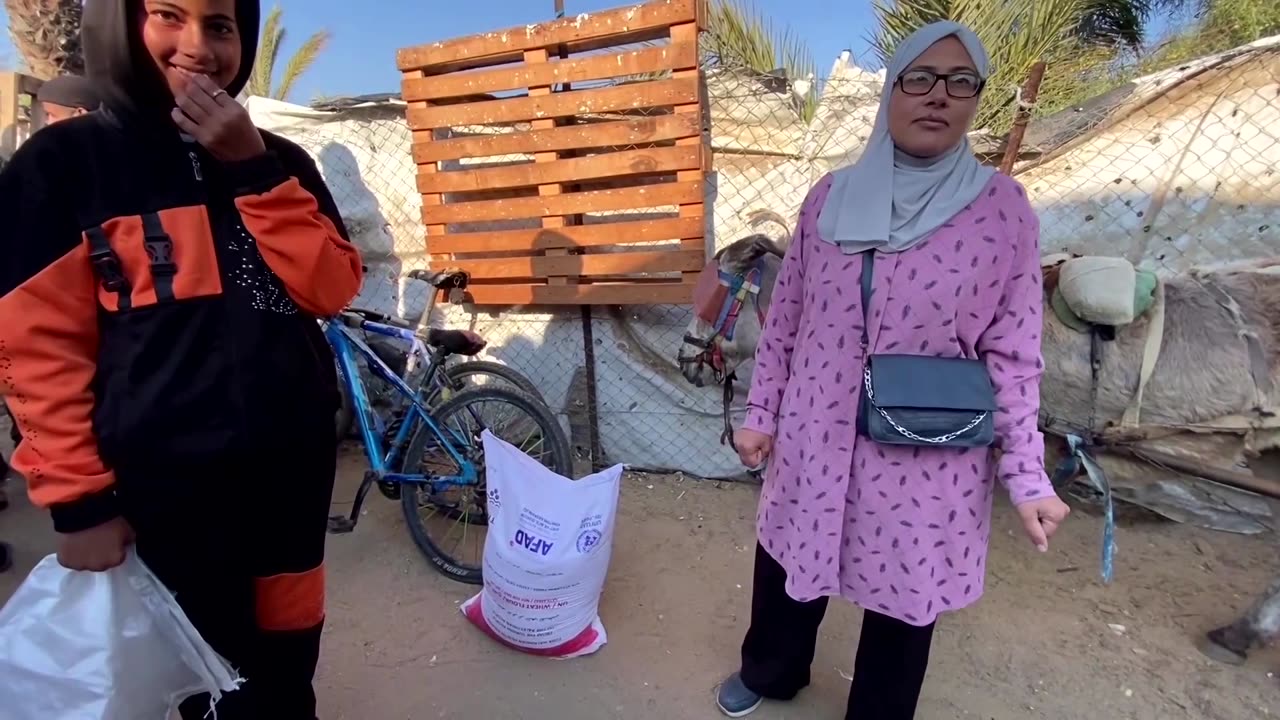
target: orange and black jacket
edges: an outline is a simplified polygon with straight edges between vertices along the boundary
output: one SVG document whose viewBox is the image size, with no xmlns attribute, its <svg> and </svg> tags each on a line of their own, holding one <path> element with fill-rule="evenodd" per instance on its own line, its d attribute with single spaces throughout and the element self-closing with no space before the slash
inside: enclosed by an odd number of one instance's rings
<svg viewBox="0 0 1280 720">
<path fill-rule="evenodd" d="M 169 124 L 133 122 L 106 109 L 45 128 L 25 143 L 0 174 L 0 217 L 6 218 L 0 245 L 0 390 L 24 436 L 11 462 L 28 480 L 32 501 L 50 509 L 56 530 L 69 533 L 97 525 L 120 514 L 117 476 L 168 473 L 180 483 L 184 466 L 268 452 L 282 439 L 332 445 L 332 419 L 337 397 L 334 361 L 315 318 L 338 312 L 359 291 L 362 265 L 313 160 L 294 143 L 264 132 L 268 154 L 241 163 L 221 164 Z"/>
</svg>

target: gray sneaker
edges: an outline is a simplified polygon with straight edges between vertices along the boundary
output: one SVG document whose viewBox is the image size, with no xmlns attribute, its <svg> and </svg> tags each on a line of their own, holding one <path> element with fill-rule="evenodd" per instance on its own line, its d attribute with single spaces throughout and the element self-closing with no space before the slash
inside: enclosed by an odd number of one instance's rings
<svg viewBox="0 0 1280 720">
<path fill-rule="evenodd" d="M 763 701 L 763 697 L 747 688 L 741 679 L 739 673 L 735 672 L 726 679 L 719 688 L 717 695 L 717 706 L 723 714 L 731 718 L 738 718 L 746 716 L 758 709 Z"/>
</svg>

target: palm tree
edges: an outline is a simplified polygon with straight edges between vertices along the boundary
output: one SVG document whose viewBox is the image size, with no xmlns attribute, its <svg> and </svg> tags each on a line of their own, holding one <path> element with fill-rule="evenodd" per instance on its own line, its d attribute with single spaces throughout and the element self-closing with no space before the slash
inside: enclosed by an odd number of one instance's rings
<svg viewBox="0 0 1280 720">
<path fill-rule="evenodd" d="M 878 1 L 875 7 L 880 27 L 871 41 L 882 61 L 886 62 L 900 41 L 923 24 L 942 19 L 956 20 L 970 27 L 983 41 L 991 56 L 992 73 L 974 125 L 997 133 L 1007 129 L 1012 119 L 1013 88 L 1020 87 L 1035 63 L 1045 61 L 1052 70 L 1041 90 L 1042 102 L 1056 92 L 1069 92 L 1056 87 L 1053 82 L 1080 83 L 1079 74 L 1113 56 L 1113 49 L 1096 47 L 1080 38 L 1077 31 L 1093 0 L 910 0 L 884 4 Z"/>
<path fill-rule="evenodd" d="M 1159 16 L 1174 16 L 1186 13 L 1197 16 L 1208 10 L 1214 0 L 1087 0 L 1085 10 L 1076 31 L 1081 40 L 1090 44 L 1126 48 L 1138 54 L 1143 51 L 1146 41 L 1146 29 L 1150 21 Z"/>
<path fill-rule="evenodd" d="M 1274 0 L 1201 0 L 1195 3 L 1191 27 L 1183 29 L 1152 50 L 1144 60 L 1144 70 L 1152 70 L 1167 67 L 1198 57 L 1228 50 L 1280 32 L 1280 5 Z"/>
<path fill-rule="evenodd" d="M 702 63 L 705 67 L 719 67 L 739 69 L 761 74 L 771 74 L 779 71 L 796 84 L 793 88 L 801 98 L 799 111 L 803 119 L 810 120 L 817 105 L 817 85 L 814 81 L 816 65 L 811 51 L 805 43 L 786 28 L 778 28 L 745 0 L 711 0 L 708 8 L 706 33 L 701 41 Z"/>
<path fill-rule="evenodd" d="M 274 98 L 280 100 L 287 99 L 299 78 L 307 72 L 327 46 L 331 36 L 328 31 L 321 30 L 308 37 L 286 63 L 283 74 L 276 80 L 275 71 L 280 51 L 286 36 L 286 30 L 282 23 L 282 10 L 276 5 L 269 11 L 264 20 L 259 48 L 253 72 L 246 90 L 248 94 Z"/>
<path fill-rule="evenodd" d="M 1149 0 L 1088 0 L 1085 10 L 1075 32 L 1083 41 L 1103 45 L 1126 47 L 1136 51 L 1141 49 L 1144 43 L 1146 25 L 1152 14 L 1153 9 Z"/>
<path fill-rule="evenodd" d="M 801 78 L 814 71 L 815 65 L 810 49 L 788 29 L 775 27 L 766 17 L 743 0 L 713 0 L 709 5 L 707 19 L 707 34 L 702 43 L 704 64 L 745 68 L 762 74 L 784 69 L 791 78 Z"/>
<path fill-rule="evenodd" d="M 82 0 L 5 0 L 4 4 L 9 20 L 9 30 L 15 48 L 20 54 L 28 73 L 40 79 L 48 79 L 63 74 L 81 74 L 85 71 L 80 39 L 80 28 L 83 5 Z"/>
</svg>

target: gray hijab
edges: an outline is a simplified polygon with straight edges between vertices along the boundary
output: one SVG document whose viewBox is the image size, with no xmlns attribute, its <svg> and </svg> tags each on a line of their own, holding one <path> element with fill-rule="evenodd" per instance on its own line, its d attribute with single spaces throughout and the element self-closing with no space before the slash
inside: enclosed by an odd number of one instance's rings
<svg viewBox="0 0 1280 720">
<path fill-rule="evenodd" d="M 996 171 L 981 164 L 974 156 L 966 138 L 949 151 L 933 158 L 914 158 L 896 149 L 888 127 L 888 107 L 897 79 L 922 54 L 937 41 L 955 35 L 966 48 L 979 75 L 986 80 L 989 70 L 989 57 L 979 38 L 965 26 L 947 20 L 928 24 L 904 39 L 890 60 L 875 125 L 861 156 L 854 164 L 834 171 L 831 189 L 818 218 L 817 229 L 822 240 L 838 245 L 846 255 L 871 250 L 892 253 L 912 248 L 974 201 Z"/>
</svg>

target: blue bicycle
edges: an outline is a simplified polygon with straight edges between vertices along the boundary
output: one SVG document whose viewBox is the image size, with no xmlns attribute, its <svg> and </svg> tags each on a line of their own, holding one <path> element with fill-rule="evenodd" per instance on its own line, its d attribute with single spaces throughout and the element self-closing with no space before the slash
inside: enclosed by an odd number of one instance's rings
<svg viewBox="0 0 1280 720">
<path fill-rule="evenodd" d="M 434 406 L 423 389 L 410 387 L 363 339 L 369 333 L 433 348 L 429 379 L 451 355 L 473 355 L 480 349 L 460 331 L 432 330 L 420 335 L 406 325 L 374 321 L 357 312 L 345 312 L 324 323 L 324 333 L 337 359 L 340 378 L 351 401 L 369 464 L 357 493 L 349 516 L 339 515 L 329 518 L 330 533 L 348 533 L 355 529 L 368 490 L 377 485 L 387 497 L 399 497 L 409 531 L 419 549 L 441 572 L 458 581 L 473 584 L 481 583 L 483 546 L 488 521 L 481 433 L 486 429 L 539 461 L 562 476 L 571 474 L 572 458 L 569 442 L 557 419 L 541 400 L 518 388 L 494 384 L 463 390 Z M 390 413 L 374 411 L 357 358 L 393 392 L 397 399 Z M 476 551 L 472 559 L 459 555 L 469 536 Z M 487 411 L 495 406 L 500 412 L 491 416 Z"/>
</svg>

